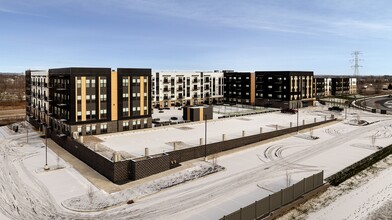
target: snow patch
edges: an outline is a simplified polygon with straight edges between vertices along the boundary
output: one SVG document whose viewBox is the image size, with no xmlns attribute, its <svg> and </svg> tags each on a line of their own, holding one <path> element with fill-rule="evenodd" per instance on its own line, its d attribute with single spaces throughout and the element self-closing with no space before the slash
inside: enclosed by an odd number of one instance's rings
<svg viewBox="0 0 392 220">
<path fill-rule="evenodd" d="M 105 209 L 132 201 L 132 203 L 138 199 L 158 192 L 164 189 L 199 178 L 217 172 L 224 170 L 224 167 L 204 162 L 199 162 L 193 167 L 179 172 L 135 187 L 111 194 L 104 194 L 99 191 L 92 192 L 88 192 L 84 195 L 76 197 L 63 201 L 62 205 L 70 210 L 79 211 L 97 211 Z"/>
</svg>

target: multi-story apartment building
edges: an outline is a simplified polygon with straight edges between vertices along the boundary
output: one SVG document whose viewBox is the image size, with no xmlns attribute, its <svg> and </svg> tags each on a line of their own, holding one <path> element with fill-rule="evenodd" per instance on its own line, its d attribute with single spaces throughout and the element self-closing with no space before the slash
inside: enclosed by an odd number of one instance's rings
<svg viewBox="0 0 392 220">
<path fill-rule="evenodd" d="M 203 104 L 220 103 L 223 97 L 223 73 L 219 71 L 214 71 L 210 72 L 157 72 L 153 74 L 152 79 L 152 102 L 153 106 L 157 108 L 174 106 L 195 105 Z"/>
<path fill-rule="evenodd" d="M 46 79 L 41 89 L 34 86 L 34 74 L 30 71 L 26 71 L 26 91 L 30 90 L 33 95 L 37 89 L 37 94 L 42 93 L 43 97 L 43 102 L 39 103 L 32 94 L 32 101 L 27 101 L 27 105 L 31 107 L 35 119 L 42 121 L 39 116 L 35 115 L 35 103 L 46 106 L 46 111 L 43 111 L 48 119 L 45 123 L 52 128 L 52 132 L 56 132 L 60 136 L 77 134 L 81 135 L 98 134 L 151 127 L 151 97 L 150 93 L 151 83 L 151 69 L 126 69 L 120 68 L 116 71 L 109 68 L 62 68 L 60 69 L 49 69 Z"/>
<path fill-rule="evenodd" d="M 49 125 L 49 95 L 48 82 L 49 80 L 48 75 L 48 71 L 42 70 L 27 70 L 26 73 L 26 115 L 29 116 L 29 121 L 40 129 L 43 129 L 42 125 Z"/>
<path fill-rule="evenodd" d="M 252 105 L 277 107 L 286 108 L 293 108 L 311 106 L 313 105 L 315 99 L 313 89 L 313 72 L 289 71 L 257 71 L 255 72 L 224 72 L 224 79 L 225 84 L 224 89 L 224 93 L 225 101 L 231 103 L 239 103 Z"/>
<path fill-rule="evenodd" d="M 318 98 L 328 96 L 343 96 L 355 94 L 357 93 L 357 79 L 352 77 L 336 76 L 319 76 L 315 78 L 316 96 Z"/>
</svg>

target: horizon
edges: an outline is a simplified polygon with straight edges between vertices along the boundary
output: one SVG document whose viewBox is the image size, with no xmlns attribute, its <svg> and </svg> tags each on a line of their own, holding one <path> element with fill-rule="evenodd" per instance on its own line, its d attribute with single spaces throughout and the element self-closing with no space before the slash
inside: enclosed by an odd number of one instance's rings
<svg viewBox="0 0 392 220">
<path fill-rule="evenodd" d="M 176 0 L 158 0 L 96 1 L 86 0 L 82 2 L 71 0 L 47 1 L 12 1 L 0 0 L 0 22 L 2 29 L 0 50 L 1 54 L 0 72 L 22 73 L 28 69 L 48 69 L 56 67 L 78 66 L 93 67 L 97 66 L 147 68 L 162 71 L 226 70 L 243 71 L 272 70 L 277 71 L 284 70 L 313 71 L 315 75 L 354 75 L 351 52 L 361 50 L 359 75 L 388 75 L 392 65 L 389 61 L 390 41 L 392 34 L 392 2 L 384 0 L 375 2 L 367 1 L 302 1 L 267 0 L 260 2 L 249 0 L 239 2 L 235 1 L 205 1 L 187 2 Z"/>
</svg>

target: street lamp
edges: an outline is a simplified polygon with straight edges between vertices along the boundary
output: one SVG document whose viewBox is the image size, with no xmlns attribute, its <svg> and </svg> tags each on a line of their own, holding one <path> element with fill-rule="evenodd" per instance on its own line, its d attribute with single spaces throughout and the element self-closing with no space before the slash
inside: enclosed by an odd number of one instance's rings
<svg viewBox="0 0 392 220">
<path fill-rule="evenodd" d="M 297 100 L 297 134 L 299 134 L 299 100 Z"/>
<path fill-rule="evenodd" d="M 45 163 L 44 170 L 49 170 L 49 167 L 47 161 L 47 135 L 48 127 L 45 123 L 44 125 L 45 131 Z"/>
<path fill-rule="evenodd" d="M 205 124 L 205 142 L 204 151 L 205 157 L 205 161 L 207 161 L 207 154 L 206 150 L 207 146 L 207 114 L 204 114 Z"/>
</svg>

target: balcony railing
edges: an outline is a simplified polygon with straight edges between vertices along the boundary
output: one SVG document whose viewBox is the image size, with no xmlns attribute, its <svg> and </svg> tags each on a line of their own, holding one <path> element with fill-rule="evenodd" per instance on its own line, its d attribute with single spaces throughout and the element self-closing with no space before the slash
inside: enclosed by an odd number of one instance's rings
<svg viewBox="0 0 392 220">
<path fill-rule="evenodd" d="M 170 83 L 170 81 L 168 80 L 163 80 L 163 83 L 166 84 Z"/>
</svg>

